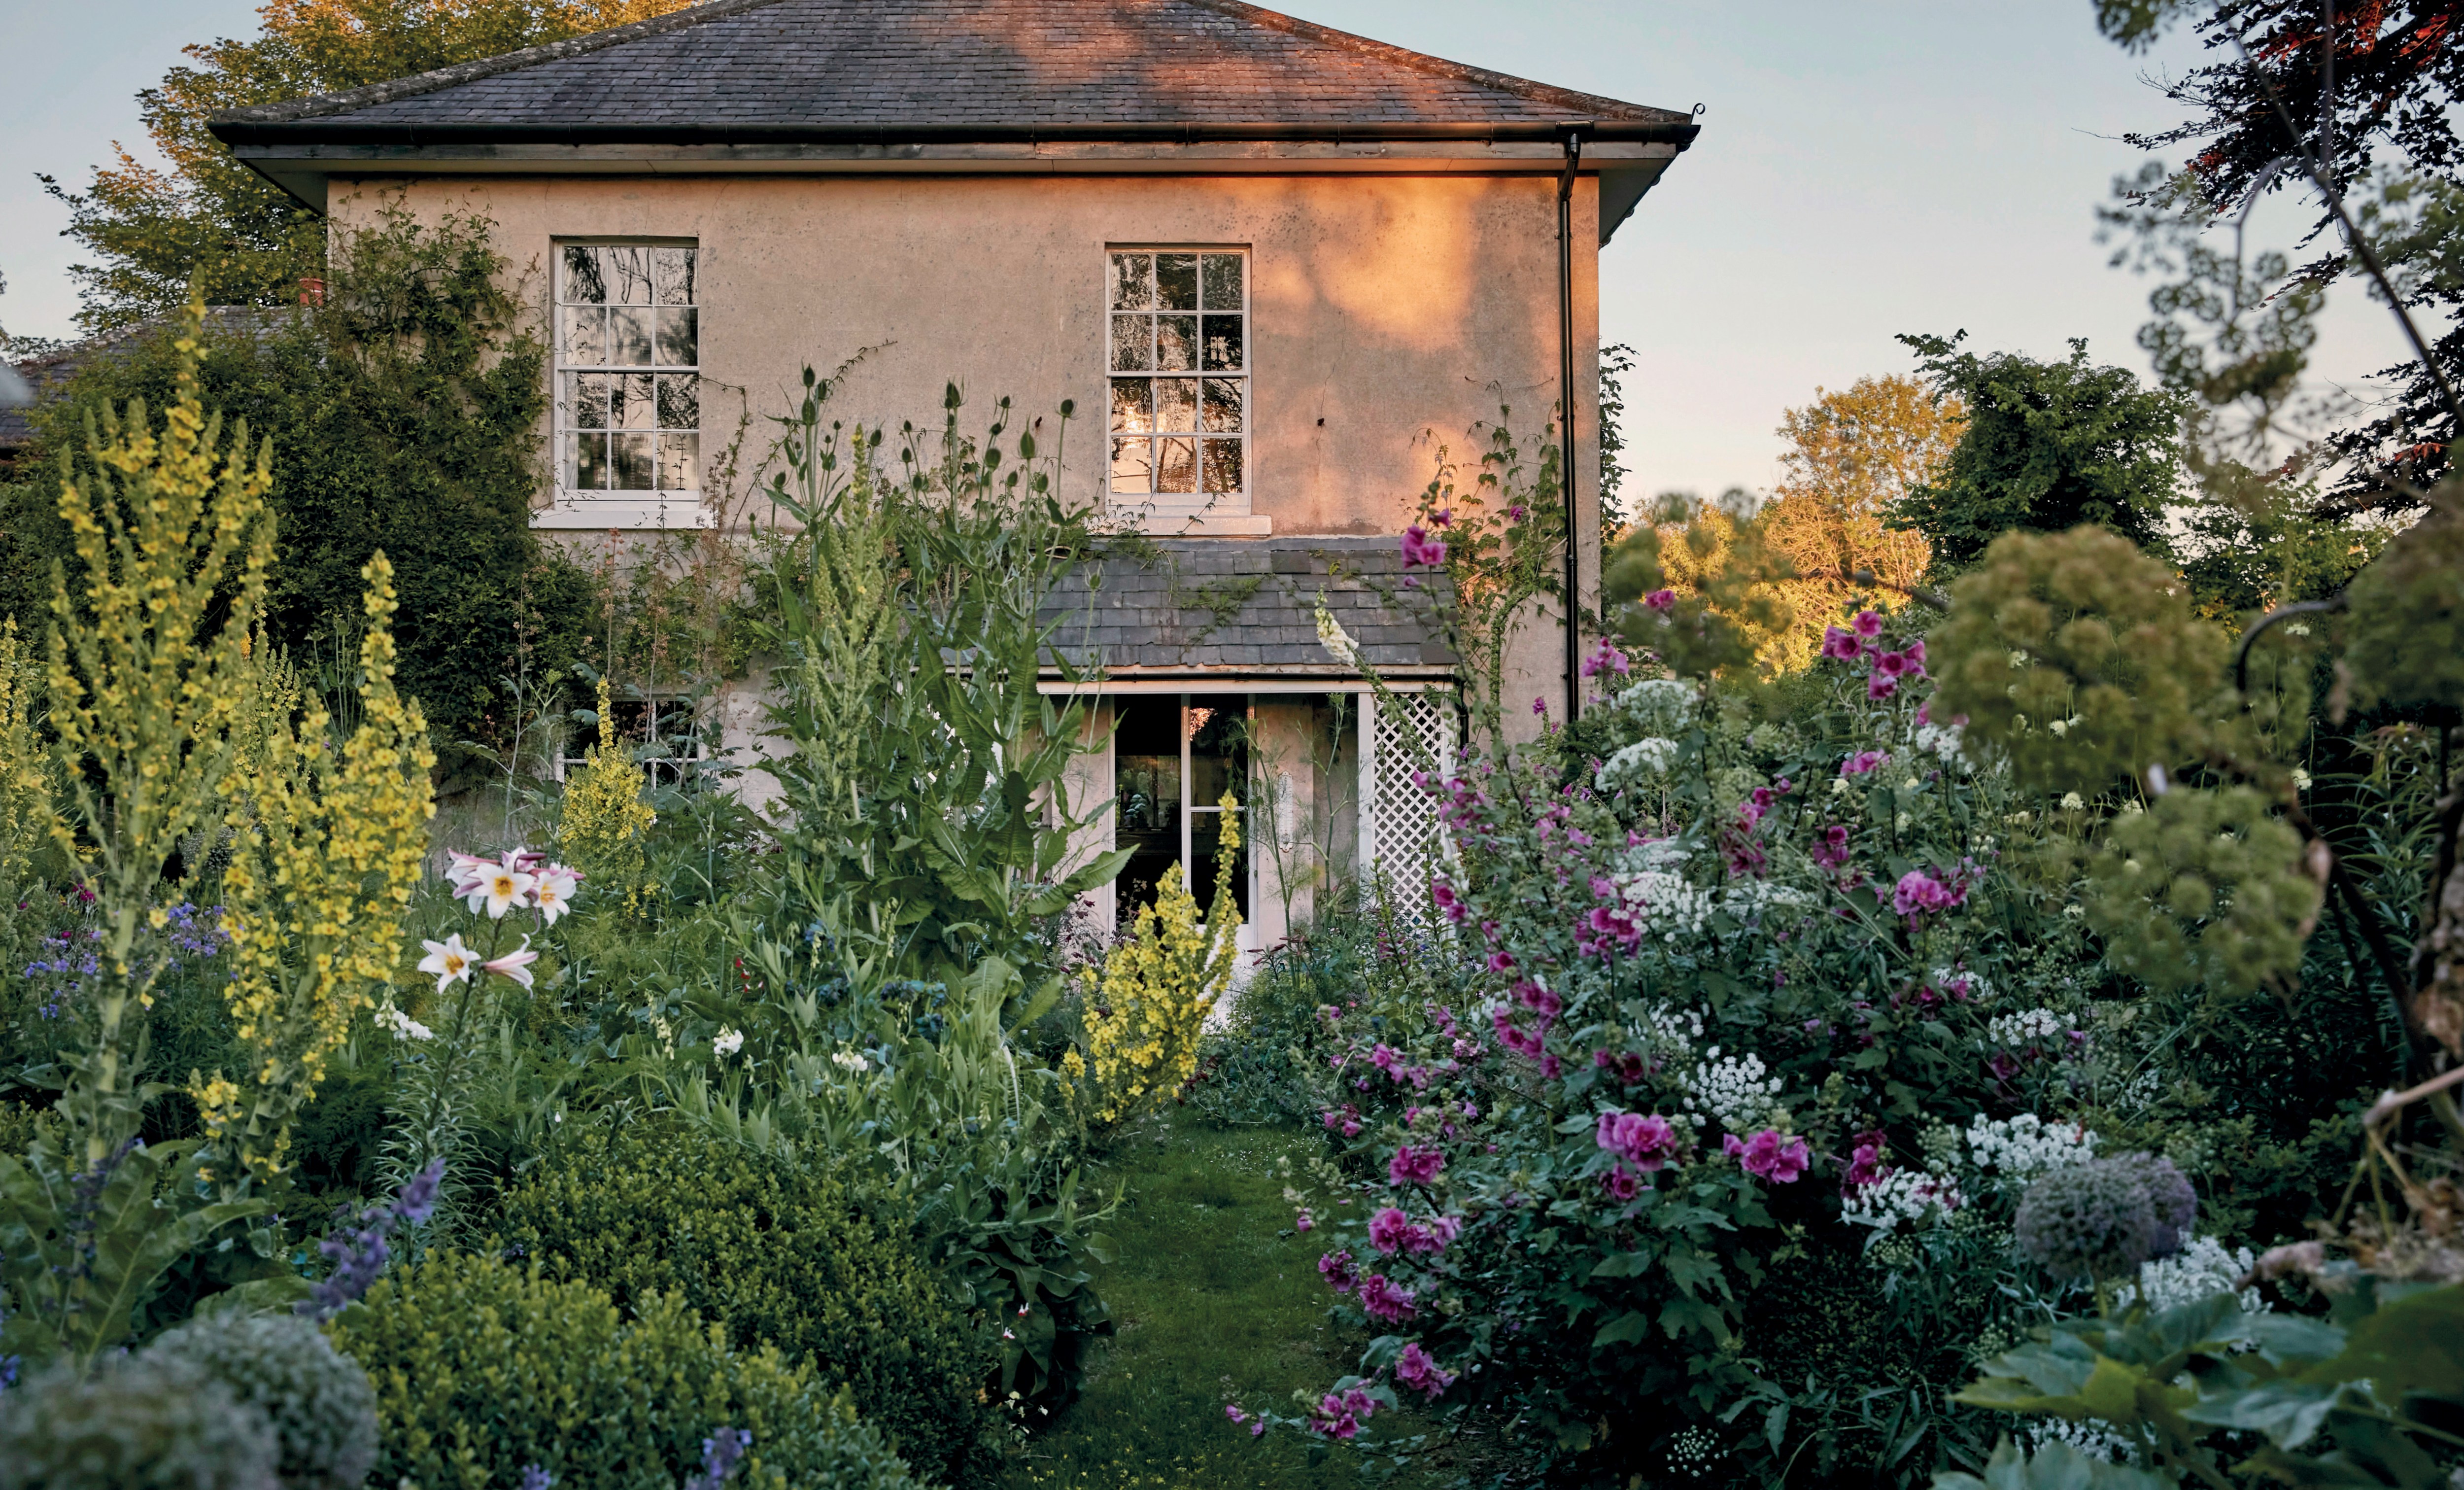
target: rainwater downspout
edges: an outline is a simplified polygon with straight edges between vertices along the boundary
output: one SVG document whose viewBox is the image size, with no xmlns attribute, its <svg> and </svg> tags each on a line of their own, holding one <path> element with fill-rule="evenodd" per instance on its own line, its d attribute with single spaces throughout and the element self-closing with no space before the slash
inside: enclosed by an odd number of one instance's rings
<svg viewBox="0 0 2464 1490">
<path fill-rule="evenodd" d="M 1574 319 L 1573 297 L 1572 194 L 1581 156 L 1581 131 L 1572 128 L 1563 137 L 1564 166 L 1556 186 L 1559 285 L 1561 484 L 1564 498 L 1565 542 L 1565 656 L 1566 722 L 1570 727 L 1579 719 L 1579 553 L 1576 490 Z"/>
</svg>

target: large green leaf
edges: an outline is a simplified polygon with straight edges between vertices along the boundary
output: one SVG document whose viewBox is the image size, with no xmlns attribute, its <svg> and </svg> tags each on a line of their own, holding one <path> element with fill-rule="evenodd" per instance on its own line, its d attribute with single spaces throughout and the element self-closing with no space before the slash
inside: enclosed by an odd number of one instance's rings
<svg viewBox="0 0 2464 1490">
<path fill-rule="evenodd" d="M 1982 1478 L 1956 1472 L 1936 1474 L 1932 1490 L 2175 1490 L 2172 1480 L 2145 1471 L 2092 1458 L 2067 1443 L 2054 1440 L 2031 1456 L 2020 1453 L 2008 1436 L 2001 1439 Z"/>
</svg>

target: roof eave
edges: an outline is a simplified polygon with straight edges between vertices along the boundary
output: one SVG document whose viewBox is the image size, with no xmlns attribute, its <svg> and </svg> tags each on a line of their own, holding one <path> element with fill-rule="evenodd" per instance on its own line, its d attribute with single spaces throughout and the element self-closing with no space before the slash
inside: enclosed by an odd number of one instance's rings
<svg viewBox="0 0 2464 1490">
<path fill-rule="evenodd" d="M 214 136 L 232 146 L 435 146 L 508 145 L 949 145 L 1023 143 L 1278 143 L 1309 141 L 1352 144 L 1427 141 L 1554 142 L 1578 132 L 1587 142 L 1657 143 L 1687 147 L 1701 127 L 1681 116 L 1644 119 L 1610 118 L 1445 122 L 1073 122 L 1049 121 L 967 123 L 843 123 L 839 122 L 579 125 L 563 122 L 516 123 L 490 122 L 429 123 L 359 122 L 327 117 L 277 122 L 222 117 L 209 125 Z"/>
</svg>

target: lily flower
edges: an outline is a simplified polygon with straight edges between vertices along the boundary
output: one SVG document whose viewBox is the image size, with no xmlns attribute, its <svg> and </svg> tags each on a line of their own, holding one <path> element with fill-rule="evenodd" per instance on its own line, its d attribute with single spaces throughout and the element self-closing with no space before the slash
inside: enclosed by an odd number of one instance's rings
<svg viewBox="0 0 2464 1490">
<path fill-rule="evenodd" d="M 500 919 L 517 904 L 527 904 L 537 878 L 517 869 L 519 850 L 507 855 L 502 862 L 487 865 L 471 894 L 472 909 L 485 908 L 491 919 Z"/>
<path fill-rule="evenodd" d="M 547 864 L 538 874 L 531 888 L 533 902 L 540 912 L 545 924 L 552 926 L 560 917 L 570 910 L 572 898 L 577 891 L 580 877 L 574 870 L 560 864 Z"/>
<path fill-rule="evenodd" d="M 453 933 L 445 942 L 422 941 L 429 954 L 418 966 L 418 970 L 437 975 L 437 992 L 443 992 L 451 983 L 470 978 L 476 960 L 473 951 L 464 945 L 458 933 Z"/>
<path fill-rule="evenodd" d="M 496 866 L 493 861 L 482 856 L 449 851 L 452 871 L 451 882 L 454 897 L 473 901 L 469 908 L 474 911 L 479 908 L 478 889 L 486 874 Z"/>
<path fill-rule="evenodd" d="M 480 965 L 487 971 L 507 977 L 526 989 L 533 987 L 535 977 L 529 970 L 529 965 L 537 961 L 540 954 L 529 948 L 530 938 L 526 935 L 521 948 Z"/>
</svg>

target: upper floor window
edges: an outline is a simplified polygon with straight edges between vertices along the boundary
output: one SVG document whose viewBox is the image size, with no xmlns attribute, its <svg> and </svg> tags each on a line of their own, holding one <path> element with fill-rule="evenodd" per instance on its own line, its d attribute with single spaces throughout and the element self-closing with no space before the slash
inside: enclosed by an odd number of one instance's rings
<svg viewBox="0 0 2464 1490">
<path fill-rule="evenodd" d="M 1248 511 L 1249 382 L 1246 254 L 1235 251 L 1114 251 L 1108 256 L 1110 490 L 1114 507 L 1143 509 L 1155 518 L 1245 515 Z"/>
<path fill-rule="evenodd" d="M 696 250 L 693 245 L 645 244 L 561 244 L 556 262 L 555 454 L 559 490 L 554 509 L 539 517 L 543 525 L 588 526 L 691 525 L 698 521 L 700 434 Z"/>
</svg>

